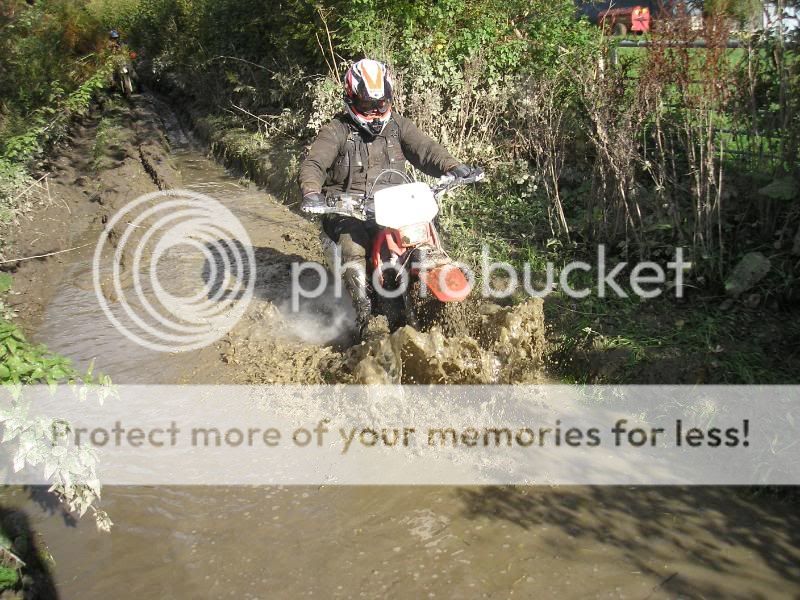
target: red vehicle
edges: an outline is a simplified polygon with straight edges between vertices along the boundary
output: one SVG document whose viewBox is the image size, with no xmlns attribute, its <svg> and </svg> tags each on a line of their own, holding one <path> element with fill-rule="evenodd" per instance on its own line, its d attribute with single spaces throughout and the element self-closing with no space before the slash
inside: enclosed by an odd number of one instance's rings
<svg viewBox="0 0 800 600">
<path fill-rule="evenodd" d="M 653 19 L 665 16 L 670 10 L 674 3 L 669 0 L 659 0 L 655 2 L 644 0 L 624 0 L 602 1 L 576 0 L 577 15 L 588 18 L 592 23 L 602 27 L 605 32 L 617 35 L 625 35 L 630 32 L 643 33 L 650 31 Z"/>
<path fill-rule="evenodd" d="M 366 221 L 373 221 L 378 225 L 368 261 L 368 280 L 375 283 L 376 306 L 391 307 L 396 301 L 403 306 L 385 310 L 393 328 L 403 323 L 419 328 L 417 309 L 430 301 L 442 303 L 464 301 L 471 291 L 471 285 L 462 270 L 455 265 L 443 248 L 434 221 L 439 209 L 438 200 L 445 194 L 462 185 L 474 183 L 483 179 L 483 172 L 476 169 L 476 174 L 466 178 L 445 177 L 433 188 L 422 182 L 412 182 L 382 189 L 371 196 L 354 197 L 348 194 L 328 198 L 328 207 L 316 214 L 340 214 Z M 333 245 L 329 239 L 322 242 L 324 246 Z M 401 313 L 395 319 L 390 313 Z"/>
<path fill-rule="evenodd" d="M 632 7 L 610 8 L 600 13 L 600 24 L 606 31 L 610 31 L 615 35 L 625 36 L 628 32 L 643 33 L 650 31 L 651 19 L 650 9 L 646 6 L 634 6 Z"/>
</svg>

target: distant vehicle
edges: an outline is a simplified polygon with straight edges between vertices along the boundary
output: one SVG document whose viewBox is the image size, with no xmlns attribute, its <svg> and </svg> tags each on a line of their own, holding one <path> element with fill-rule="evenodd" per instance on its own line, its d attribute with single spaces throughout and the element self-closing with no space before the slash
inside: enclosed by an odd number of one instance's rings
<svg viewBox="0 0 800 600">
<path fill-rule="evenodd" d="M 649 32 L 655 23 L 673 18 L 680 14 L 693 14 L 693 10 L 690 3 L 673 0 L 624 0 L 604 1 L 576 0 L 577 15 L 587 17 L 589 21 L 604 29 L 605 33 L 622 36 L 630 33 L 644 33 Z"/>
<path fill-rule="evenodd" d="M 134 88 L 131 75 L 131 69 L 128 64 L 124 64 L 119 68 L 118 77 L 120 86 L 123 94 L 126 98 L 130 98 L 134 92 Z"/>
<path fill-rule="evenodd" d="M 623 36 L 629 32 L 640 33 L 647 33 L 650 29 L 650 21 L 651 17 L 649 7 L 637 5 L 632 7 L 610 8 L 600 13 L 600 25 L 605 30 L 610 30 L 614 35 Z"/>
</svg>

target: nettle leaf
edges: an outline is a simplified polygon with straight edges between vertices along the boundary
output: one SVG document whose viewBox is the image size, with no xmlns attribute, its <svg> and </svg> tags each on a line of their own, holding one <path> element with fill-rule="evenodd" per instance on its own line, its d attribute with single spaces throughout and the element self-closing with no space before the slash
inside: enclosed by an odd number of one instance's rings
<svg viewBox="0 0 800 600">
<path fill-rule="evenodd" d="M 27 429 L 21 433 L 19 441 L 19 446 L 21 450 L 27 453 L 35 446 L 36 440 L 32 431 Z"/>
<path fill-rule="evenodd" d="M 29 450 L 27 454 L 27 458 L 28 462 L 32 465 L 37 465 L 41 463 L 45 457 L 44 456 L 44 452 L 42 448 L 34 446 Z"/>
<path fill-rule="evenodd" d="M 12 440 L 19 434 L 19 431 L 20 430 L 8 423 L 4 427 L 3 433 L 3 437 L 1 441 L 4 444 Z"/>
<path fill-rule="evenodd" d="M 775 180 L 763 188 L 759 189 L 759 194 L 771 199 L 788 201 L 797 197 L 799 189 L 797 181 L 793 177 L 790 176 Z"/>
</svg>

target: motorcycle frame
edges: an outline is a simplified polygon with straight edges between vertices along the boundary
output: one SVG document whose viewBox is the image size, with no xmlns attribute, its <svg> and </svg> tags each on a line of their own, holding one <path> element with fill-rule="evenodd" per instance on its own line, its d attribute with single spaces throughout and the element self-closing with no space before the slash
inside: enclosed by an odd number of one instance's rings
<svg viewBox="0 0 800 600">
<path fill-rule="evenodd" d="M 408 263 L 414 251 L 424 246 L 428 246 L 438 250 L 442 250 L 439 234 L 432 222 L 427 224 L 427 235 L 425 240 L 411 244 L 405 244 L 402 239 L 402 234 L 400 230 L 388 228 L 381 228 L 375 236 L 372 246 L 369 263 L 373 274 L 376 268 L 379 272 L 379 280 L 382 286 L 384 282 L 382 266 L 387 263 L 400 265 L 397 277 L 405 270 L 411 276 L 417 275 L 419 270 L 409 266 Z M 384 255 L 389 257 L 384 259 Z"/>
</svg>

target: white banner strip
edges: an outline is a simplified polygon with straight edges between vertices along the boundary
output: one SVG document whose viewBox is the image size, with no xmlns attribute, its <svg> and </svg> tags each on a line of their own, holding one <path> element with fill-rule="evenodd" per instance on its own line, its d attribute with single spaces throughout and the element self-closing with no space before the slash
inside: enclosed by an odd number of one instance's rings
<svg viewBox="0 0 800 600">
<path fill-rule="evenodd" d="M 35 386 L 21 389 L 15 398 L 8 389 L 2 392 L 4 484 L 49 484 L 53 477 L 67 477 L 70 484 L 97 477 L 102 484 L 138 485 L 365 484 L 375 485 L 428 484 L 751 485 L 755 484 L 800 485 L 800 386 L 127 386 L 104 389 L 100 398 L 97 389 Z"/>
</svg>

